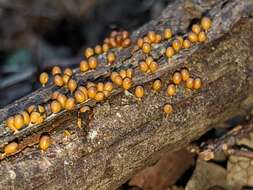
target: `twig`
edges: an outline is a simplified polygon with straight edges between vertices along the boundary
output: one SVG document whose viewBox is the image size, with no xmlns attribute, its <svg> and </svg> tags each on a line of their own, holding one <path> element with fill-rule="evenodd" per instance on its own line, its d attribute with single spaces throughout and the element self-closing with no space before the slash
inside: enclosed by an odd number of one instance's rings
<svg viewBox="0 0 253 190">
<path fill-rule="evenodd" d="M 230 155 L 238 156 L 242 157 L 246 157 L 252 159 L 253 159 L 253 152 L 252 151 L 244 150 L 240 150 L 231 148 L 227 150 L 227 153 Z"/>
<path fill-rule="evenodd" d="M 234 128 L 228 132 L 223 136 L 212 141 L 207 143 L 202 143 L 200 147 L 193 145 L 190 146 L 189 149 L 192 152 L 198 153 L 202 159 L 206 160 L 210 160 L 214 158 L 214 154 L 217 152 L 223 151 L 226 153 L 235 155 L 237 154 L 246 155 L 250 156 L 252 154 L 253 156 L 253 153 L 246 151 L 239 150 L 231 148 L 234 144 L 235 145 L 237 140 L 242 138 L 246 136 L 251 132 L 253 132 L 253 125 L 252 120 L 249 124 L 242 126 L 241 125 Z"/>
</svg>

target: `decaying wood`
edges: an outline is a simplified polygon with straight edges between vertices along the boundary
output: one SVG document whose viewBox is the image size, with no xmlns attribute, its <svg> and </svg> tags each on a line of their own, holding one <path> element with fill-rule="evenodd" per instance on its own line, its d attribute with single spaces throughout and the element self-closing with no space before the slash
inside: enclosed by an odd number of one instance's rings
<svg viewBox="0 0 253 190">
<path fill-rule="evenodd" d="M 131 67 L 135 72 L 134 83 L 144 85 L 146 94 L 144 99 L 140 102 L 129 96 L 124 95 L 121 90 L 116 90 L 113 96 L 107 101 L 96 106 L 94 102 L 85 103 L 94 105 L 92 117 L 89 121 L 86 113 L 82 114 L 83 125 L 81 129 L 76 127 L 77 114 L 76 110 L 72 112 L 63 112 L 50 116 L 41 126 L 33 126 L 22 129 L 19 134 L 14 135 L 2 124 L 0 128 L 0 147 L 17 138 L 23 146 L 23 150 L 17 154 L 0 161 L 0 189 L 114 189 L 127 180 L 138 170 L 158 159 L 160 153 L 168 150 L 174 151 L 186 146 L 192 141 L 199 137 L 213 126 L 239 114 L 245 114 L 253 106 L 253 71 L 253 23 L 251 17 L 253 6 L 252 0 L 217 1 L 219 0 L 199 4 L 194 1 L 177 1 L 166 8 L 160 17 L 144 26 L 132 34 L 133 39 L 144 35 L 150 30 L 160 31 L 166 27 L 171 27 L 178 33 L 187 33 L 191 20 L 207 13 L 213 20 L 213 27 L 208 33 L 209 43 L 196 45 L 188 50 L 183 50 L 168 63 L 163 55 L 167 46 L 170 42 L 164 42 L 154 47 L 152 54 L 159 64 L 158 72 L 152 75 L 143 75 L 138 70 L 138 61 L 144 58 L 142 53 L 133 46 L 118 53 L 117 63 L 112 68 L 104 64 L 104 55 L 99 57 L 101 64 L 97 70 L 84 75 L 76 71 L 75 78 L 82 84 L 89 80 L 106 80 L 112 70 Z M 203 88 L 199 91 L 186 90 L 181 84 L 175 97 L 170 98 L 165 95 L 165 91 L 168 80 L 172 73 L 183 67 L 188 67 L 193 77 L 200 77 L 203 81 Z M 7 117 L 15 114 L 32 104 L 48 103 L 51 94 L 56 88 L 50 85 L 0 110 L 0 121 L 4 121 Z M 54 142 L 47 152 L 41 155 L 36 146 L 27 146 L 33 145 L 37 137 L 43 132 L 49 132 Z M 151 93 L 149 82 L 158 77 L 164 82 L 163 91 L 159 93 Z M 168 102 L 172 104 L 174 111 L 171 116 L 165 117 L 162 111 L 162 106 Z M 63 130 L 69 130 L 72 135 L 67 138 L 63 138 Z"/>
</svg>

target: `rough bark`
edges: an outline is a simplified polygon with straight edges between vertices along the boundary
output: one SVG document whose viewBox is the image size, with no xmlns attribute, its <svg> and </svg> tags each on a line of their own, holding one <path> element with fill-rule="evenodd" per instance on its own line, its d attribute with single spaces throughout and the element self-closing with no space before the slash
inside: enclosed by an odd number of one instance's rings
<svg viewBox="0 0 253 190">
<path fill-rule="evenodd" d="M 156 46 L 152 51 L 152 56 L 157 59 L 159 66 L 158 72 L 152 75 L 143 75 L 138 70 L 138 61 L 144 58 L 140 50 L 131 47 L 118 53 L 116 66 L 110 67 L 103 65 L 104 55 L 100 56 L 101 64 L 97 70 L 84 75 L 76 72 L 75 77 L 81 84 L 89 80 L 106 80 L 111 70 L 130 67 L 135 69 L 134 85 L 140 84 L 144 85 L 146 94 L 141 103 L 130 96 L 126 96 L 118 89 L 109 100 L 101 104 L 90 102 L 86 103 L 94 106 L 92 119 L 88 119 L 87 114 L 82 114 L 83 124 L 82 129 L 76 127 L 77 111 L 68 112 L 64 111 L 49 117 L 42 125 L 25 128 L 17 135 L 13 135 L 3 124 L 0 128 L 0 147 L 15 139 L 20 141 L 22 149 L 19 153 L 0 162 L 0 185 L 1 189 L 108 189 L 114 189 L 127 180 L 138 170 L 155 161 L 163 151 L 174 151 L 186 146 L 218 123 L 221 123 L 239 114 L 245 114 L 253 104 L 252 90 L 253 86 L 253 23 L 251 18 L 253 2 L 246 0 L 222 1 L 205 1 L 202 5 L 193 1 L 177 1 L 166 8 L 160 17 L 144 26 L 132 34 L 133 39 L 144 35 L 150 30 L 160 31 L 164 28 L 169 26 L 179 33 L 186 33 L 193 18 L 199 17 L 203 14 L 208 14 L 213 20 L 213 27 L 208 33 L 208 43 L 196 45 L 189 50 L 183 50 L 168 63 L 163 54 L 166 48 L 170 42 L 164 42 Z M 172 73 L 186 66 L 194 77 L 201 77 L 203 84 L 201 91 L 193 91 L 187 90 L 181 85 L 176 96 L 172 98 L 167 97 L 165 93 L 168 80 Z M 55 87 L 50 85 L 0 110 L 0 121 L 4 121 L 7 117 L 16 113 L 32 104 L 47 103 Z M 42 156 L 36 146 L 28 146 L 36 143 L 41 132 L 49 132 L 55 142 Z M 162 93 L 151 93 L 149 82 L 158 77 L 164 82 Z M 166 118 L 162 111 L 162 106 L 168 102 L 173 105 L 174 113 Z M 73 134 L 67 139 L 63 139 L 63 132 L 66 128 Z"/>
</svg>

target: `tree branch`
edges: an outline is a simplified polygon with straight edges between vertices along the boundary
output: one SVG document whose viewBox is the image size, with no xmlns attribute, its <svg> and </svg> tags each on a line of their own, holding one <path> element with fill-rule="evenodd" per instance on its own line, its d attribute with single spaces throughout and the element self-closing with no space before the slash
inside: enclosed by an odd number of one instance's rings
<svg viewBox="0 0 253 190">
<path fill-rule="evenodd" d="M 83 124 L 82 129 L 76 127 L 77 117 L 77 109 L 71 112 L 63 111 L 61 113 L 50 116 L 42 125 L 25 128 L 16 135 L 11 134 L 5 126 L 0 126 L 0 147 L 17 138 L 24 148 L 19 153 L 0 162 L 0 189 L 57 189 L 61 188 L 80 189 L 114 189 L 125 181 L 138 170 L 155 161 L 159 157 L 159 153 L 170 150 L 174 151 L 186 146 L 192 141 L 198 138 L 213 126 L 239 114 L 244 114 L 253 104 L 252 90 L 253 86 L 253 51 L 253 23 L 251 19 L 247 18 L 249 10 L 253 10 L 251 1 L 244 0 L 222 1 L 217 0 L 215 4 L 207 4 L 203 7 L 188 1 L 177 1 L 169 5 L 164 11 L 160 17 L 144 26 L 132 34 L 132 40 L 144 35 L 150 30 L 160 31 L 164 28 L 169 26 L 179 33 L 187 33 L 191 20 L 207 12 L 213 20 L 213 27 L 208 34 L 209 43 L 199 44 L 188 50 L 183 50 L 171 60 L 169 65 L 163 55 L 165 49 L 172 41 L 160 43 L 150 52 L 159 64 L 158 72 L 152 75 L 142 75 L 138 69 L 138 62 L 144 58 L 142 53 L 133 46 L 117 53 L 117 63 L 111 67 L 105 65 L 103 61 L 105 54 L 99 57 L 101 64 L 97 70 L 84 75 L 75 70 L 75 78 L 82 84 L 89 80 L 105 80 L 109 75 L 110 71 L 130 67 L 134 69 L 135 74 L 133 80 L 135 85 L 144 85 L 146 94 L 143 100 L 139 102 L 130 96 L 125 96 L 119 88 L 110 99 L 102 104 L 91 102 L 84 103 L 94 105 L 93 116 L 89 121 L 86 113 L 82 114 Z M 183 86 L 179 86 L 177 95 L 172 98 L 166 96 L 166 88 L 170 74 L 183 67 L 187 67 L 194 77 L 199 76 L 203 81 L 203 88 L 199 91 L 186 90 Z M 32 104 L 47 103 L 55 87 L 50 85 L 0 110 L 0 121 L 4 121 L 8 116 L 13 115 Z M 37 142 L 37 138 L 43 132 L 49 132 L 55 142 L 43 156 L 35 146 L 29 147 Z M 161 93 L 151 93 L 149 82 L 159 77 L 165 82 Z M 168 117 L 164 117 L 162 110 L 163 105 L 168 102 L 173 103 L 174 113 Z M 63 136 L 63 130 L 69 130 L 72 135 L 66 140 Z"/>
</svg>

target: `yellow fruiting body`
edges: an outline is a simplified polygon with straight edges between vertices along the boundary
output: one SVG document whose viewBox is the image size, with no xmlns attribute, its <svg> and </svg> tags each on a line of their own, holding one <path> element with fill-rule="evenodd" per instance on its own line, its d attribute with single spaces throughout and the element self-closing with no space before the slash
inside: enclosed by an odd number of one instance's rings
<svg viewBox="0 0 253 190">
<path fill-rule="evenodd" d="M 59 87 L 62 87 L 63 85 L 63 80 L 61 76 L 59 75 L 55 75 L 54 78 L 54 84 Z"/>
<path fill-rule="evenodd" d="M 88 90 L 88 97 L 92 99 L 94 99 L 96 95 L 97 91 L 95 87 L 89 87 Z"/>
<path fill-rule="evenodd" d="M 113 89 L 113 84 L 110 82 L 106 82 L 104 85 L 104 86 L 103 90 L 106 91 L 111 92 Z"/>
<path fill-rule="evenodd" d="M 195 43 L 198 41 L 198 37 L 196 33 L 190 32 L 188 35 L 188 40 L 189 38 L 190 42 Z"/>
<path fill-rule="evenodd" d="M 110 43 L 109 37 L 108 37 L 104 39 L 104 43 L 109 45 Z"/>
<path fill-rule="evenodd" d="M 142 38 L 138 38 L 137 42 L 137 46 L 141 49 L 143 47 L 144 41 Z"/>
<path fill-rule="evenodd" d="M 92 69 L 96 69 L 96 68 L 98 64 L 98 62 L 96 58 L 94 57 L 89 57 L 88 62 L 89 68 Z"/>
<path fill-rule="evenodd" d="M 103 91 L 103 93 L 105 97 L 106 98 L 110 96 L 111 94 L 111 92 L 109 91 Z"/>
<path fill-rule="evenodd" d="M 37 123 L 35 124 L 39 124 L 43 123 L 44 119 L 43 115 L 42 117 L 41 115 L 38 119 Z"/>
<path fill-rule="evenodd" d="M 174 96 L 176 93 L 176 86 L 173 84 L 169 84 L 167 88 L 167 95 L 170 96 Z"/>
<path fill-rule="evenodd" d="M 110 49 L 108 44 L 103 44 L 102 47 L 103 52 L 108 52 L 109 50 Z"/>
<path fill-rule="evenodd" d="M 191 43 L 190 40 L 186 39 L 183 41 L 183 48 L 187 49 L 191 47 Z"/>
<path fill-rule="evenodd" d="M 182 46 L 180 40 L 177 39 L 173 41 L 172 44 L 173 49 L 177 52 L 181 49 Z"/>
<path fill-rule="evenodd" d="M 67 85 L 70 79 L 70 76 L 66 74 L 65 73 L 62 77 L 62 78 L 64 85 Z"/>
<path fill-rule="evenodd" d="M 108 43 L 113 47 L 117 47 L 115 46 L 120 45 L 123 39 L 121 35 L 120 36 L 120 32 L 116 32 L 118 33 L 114 33 L 114 35 L 110 35 L 110 36 Z"/>
<path fill-rule="evenodd" d="M 34 111 L 36 107 L 34 106 L 36 105 L 30 105 L 27 109 L 27 110 L 29 114 L 33 111 Z"/>
<path fill-rule="evenodd" d="M 118 76 L 120 75 L 116 72 L 112 72 L 110 77 L 113 82 L 114 82 L 114 81 L 116 77 L 117 76 Z"/>
<path fill-rule="evenodd" d="M 132 80 L 128 78 L 125 78 L 123 81 L 122 86 L 124 90 L 127 90 L 131 88 L 132 84 Z"/>
<path fill-rule="evenodd" d="M 160 34 L 156 34 L 155 43 L 160 43 L 162 40 L 162 36 Z"/>
<path fill-rule="evenodd" d="M 17 130 L 14 125 L 14 117 L 12 116 L 13 117 L 9 117 L 6 122 L 6 126 L 10 129 L 15 132 L 17 132 Z"/>
<path fill-rule="evenodd" d="M 126 77 L 131 78 L 133 77 L 133 69 L 130 68 L 126 70 Z"/>
<path fill-rule="evenodd" d="M 151 43 L 154 43 L 156 39 L 156 35 L 154 31 L 149 31 L 147 35 L 148 38 Z"/>
<path fill-rule="evenodd" d="M 60 93 L 57 98 L 57 101 L 60 103 L 62 108 L 64 108 L 67 100 L 67 97 L 63 94 Z"/>
<path fill-rule="evenodd" d="M 87 61 L 86 60 L 82 60 L 80 63 L 79 68 L 81 72 L 87 72 L 89 69 L 89 65 Z"/>
<path fill-rule="evenodd" d="M 179 40 L 181 45 L 182 48 L 183 42 L 184 40 L 182 36 L 178 36 L 177 35 L 176 40 Z"/>
<path fill-rule="evenodd" d="M 70 79 L 68 83 L 68 88 L 71 93 L 72 93 L 76 90 L 77 86 L 77 82 L 73 79 Z"/>
<path fill-rule="evenodd" d="M 121 35 L 117 35 L 114 39 L 113 37 L 113 41 L 115 42 L 115 46 L 120 47 L 122 46 L 123 39 Z"/>
<path fill-rule="evenodd" d="M 182 79 L 181 74 L 179 72 L 175 72 L 173 75 L 172 79 L 173 83 L 177 85 L 181 83 Z"/>
<path fill-rule="evenodd" d="M 173 107 L 169 104 L 165 104 L 163 108 L 164 112 L 168 115 L 172 113 L 173 111 Z"/>
<path fill-rule="evenodd" d="M 113 52 L 109 52 L 107 55 L 107 60 L 109 64 L 111 64 L 116 60 L 116 56 Z"/>
<path fill-rule="evenodd" d="M 153 82 L 152 87 L 152 89 L 155 91 L 160 91 L 162 87 L 162 84 L 161 80 L 157 79 Z"/>
<path fill-rule="evenodd" d="M 33 111 L 30 115 L 30 121 L 32 124 L 36 124 L 39 123 L 40 118 L 41 116 L 39 112 L 37 112 Z"/>
<path fill-rule="evenodd" d="M 125 30 L 121 32 L 121 36 L 123 40 L 131 39 L 129 37 L 129 32 Z"/>
<path fill-rule="evenodd" d="M 201 31 L 198 35 L 198 40 L 199 42 L 203 42 L 207 40 L 207 38 L 206 33 L 202 31 L 202 33 Z"/>
<path fill-rule="evenodd" d="M 194 80 L 195 79 L 189 78 L 187 79 L 185 84 L 186 88 L 191 89 L 193 88 Z"/>
<path fill-rule="evenodd" d="M 127 39 L 129 36 L 129 32 L 125 30 L 121 32 L 121 34 L 123 38 L 123 39 Z"/>
<path fill-rule="evenodd" d="M 193 87 L 196 91 L 197 90 L 201 88 L 202 83 L 200 78 L 197 78 L 194 80 Z"/>
<path fill-rule="evenodd" d="M 170 28 L 166 28 L 164 31 L 164 39 L 166 39 L 166 40 L 171 38 L 173 34 L 172 30 Z"/>
<path fill-rule="evenodd" d="M 143 53 L 148 54 L 150 53 L 151 49 L 151 47 L 149 43 L 145 42 L 144 41 L 142 48 Z"/>
<path fill-rule="evenodd" d="M 105 43 L 103 44 L 109 44 L 109 38 L 107 38 L 109 37 L 105 38 L 103 42 Z"/>
<path fill-rule="evenodd" d="M 44 106 L 40 105 L 38 105 L 38 111 L 41 113 L 45 113 L 45 111 L 46 111 Z"/>
<path fill-rule="evenodd" d="M 65 109 L 68 110 L 73 110 L 75 107 L 75 99 L 71 97 L 69 98 L 68 98 L 65 105 Z"/>
<path fill-rule="evenodd" d="M 98 46 L 95 46 L 95 53 L 97 54 L 101 54 L 103 51 L 102 47 L 100 45 L 96 45 Z"/>
<path fill-rule="evenodd" d="M 174 49 L 172 47 L 168 47 L 166 50 L 166 56 L 169 58 L 173 57 L 173 56 L 175 53 Z"/>
<path fill-rule="evenodd" d="M 154 61 L 152 62 L 151 63 L 149 66 L 150 71 L 153 73 L 155 73 L 156 72 L 158 68 L 158 64 Z"/>
<path fill-rule="evenodd" d="M 17 129 L 19 129 L 23 127 L 24 125 L 24 119 L 22 115 L 18 114 L 19 115 L 14 116 L 14 127 Z"/>
<path fill-rule="evenodd" d="M 97 83 L 96 88 L 97 86 L 97 91 L 102 92 L 104 89 L 104 84 L 102 82 L 98 82 L 100 83 Z"/>
<path fill-rule="evenodd" d="M 88 91 L 84 86 L 79 86 L 78 89 L 79 90 L 86 96 L 86 100 L 87 99 Z"/>
<path fill-rule="evenodd" d="M 143 38 L 144 42 L 145 43 L 151 44 L 149 43 L 151 43 L 148 37 L 146 36 Z"/>
<path fill-rule="evenodd" d="M 40 149 L 44 151 L 48 149 L 51 143 L 51 140 L 49 136 L 48 135 L 44 135 L 40 138 L 39 145 Z"/>
<path fill-rule="evenodd" d="M 61 92 L 56 91 L 52 93 L 51 98 L 53 100 L 57 99 L 57 98 L 60 93 Z M 28 110 L 28 113 L 30 113 L 32 112 Z"/>
<path fill-rule="evenodd" d="M 88 58 L 94 55 L 94 50 L 91 48 L 86 48 L 84 54 L 85 57 Z"/>
<path fill-rule="evenodd" d="M 117 35 L 115 39 L 117 46 L 118 47 L 120 48 L 123 47 L 122 45 L 124 41 L 124 40 L 121 35 Z M 127 39 L 126 38 L 126 40 L 127 40 Z"/>
<path fill-rule="evenodd" d="M 122 79 L 126 78 L 127 76 L 126 70 L 120 70 L 119 74 Z"/>
<path fill-rule="evenodd" d="M 73 74 L 73 72 L 71 68 L 67 68 L 64 70 L 64 74 L 69 75 L 67 76 L 72 76 Z"/>
<path fill-rule="evenodd" d="M 123 82 L 122 78 L 118 75 L 118 76 L 115 77 L 113 82 L 117 85 L 120 86 L 121 86 Z"/>
<path fill-rule="evenodd" d="M 192 27 L 192 32 L 197 33 L 195 34 L 199 34 L 201 30 L 201 29 L 200 25 L 196 24 L 195 23 Z"/>
<path fill-rule="evenodd" d="M 54 66 L 52 69 L 52 75 L 60 75 L 61 73 L 61 68 L 58 66 Z"/>
<path fill-rule="evenodd" d="M 122 43 L 122 47 L 125 48 L 130 46 L 131 44 L 131 40 L 129 39 L 125 39 Z"/>
<path fill-rule="evenodd" d="M 144 88 L 141 86 L 137 86 L 135 89 L 135 97 L 138 98 L 142 98 L 144 95 Z"/>
<path fill-rule="evenodd" d="M 116 48 L 114 47 L 117 47 L 117 44 L 115 38 L 111 38 L 109 39 L 109 43 L 112 47 Z"/>
<path fill-rule="evenodd" d="M 179 72 L 181 73 L 182 80 L 185 81 L 190 77 L 190 74 L 188 70 L 187 69 L 183 69 Z"/>
<path fill-rule="evenodd" d="M 10 155 L 16 152 L 17 152 L 18 148 L 18 143 L 14 142 L 12 142 L 10 143 L 4 147 L 4 152 L 6 155 Z"/>
<path fill-rule="evenodd" d="M 207 17 L 203 17 L 201 20 L 201 27 L 205 30 L 207 31 L 208 30 L 212 27 L 212 23 L 211 19 Z"/>
<path fill-rule="evenodd" d="M 99 102 L 104 100 L 104 93 L 103 92 L 99 92 L 95 95 L 94 99 Z"/>
<path fill-rule="evenodd" d="M 141 63 L 140 61 L 139 67 L 141 72 L 146 73 L 148 72 L 149 68 L 148 64 L 146 62 L 142 61 Z"/>
<path fill-rule="evenodd" d="M 86 101 L 86 97 L 82 91 L 81 90 L 77 90 L 76 92 L 75 90 L 74 97 L 75 95 L 75 100 L 79 103 L 81 103 L 85 101 Z"/>
<path fill-rule="evenodd" d="M 40 78 L 40 82 L 44 87 L 46 83 L 47 85 L 49 78 L 49 77 L 47 73 L 45 72 L 44 72 L 40 74 L 40 77 L 39 80 Z"/>
<path fill-rule="evenodd" d="M 46 110 L 44 106 L 43 105 L 39 105 L 38 104 L 37 109 L 40 113 L 45 113 Z"/>
<path fill-rule="evenodd" d="M 53 113 L 57 113 L 61 111 L 62 107 L 60 103 L 61 102 L 56 101 L 58 100 L 53 100 L 55 101 L 52 101 L 50 105 L 51 109 L 51 110 Z"/>
<path fill-rule="evenodd" d="M 150 56 L 148 56 L 145 61 L 146 62 L 149 67 L 150 65 L 150 64 L 154 61 L 152 57 Z"/>
</svg>

